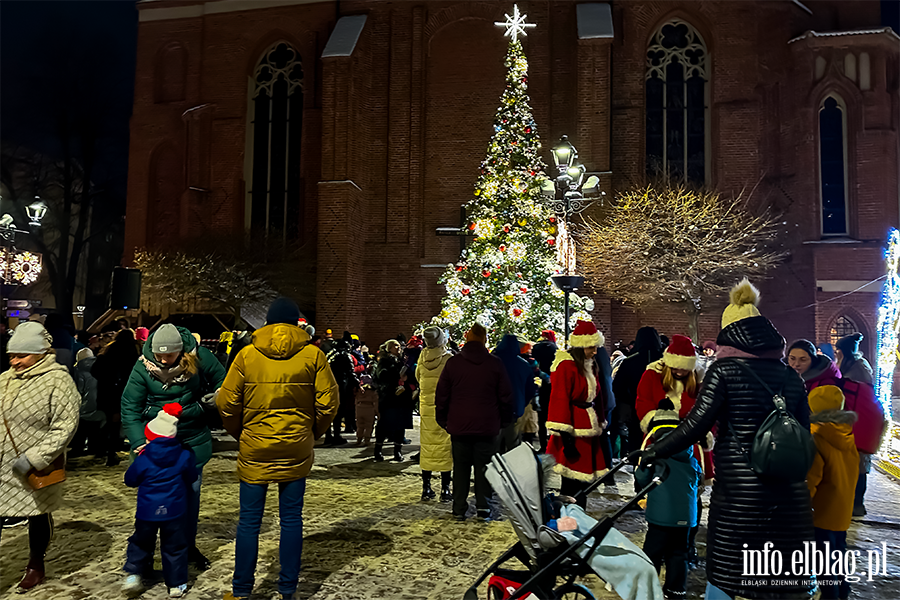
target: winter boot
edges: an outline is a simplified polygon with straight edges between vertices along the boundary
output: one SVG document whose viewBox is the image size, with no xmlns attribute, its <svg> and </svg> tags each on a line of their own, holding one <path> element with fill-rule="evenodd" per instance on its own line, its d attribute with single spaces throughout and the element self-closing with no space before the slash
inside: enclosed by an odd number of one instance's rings
<svg viewBox="0 0 900 600">
<path fill-rule="evenodd" d="M 187 589 L 187 584 L 180 584 L 182 585 L 171 587 L 169 589 L 169 597 L 174 598 L 180 598 L 184 596 Z"/>
<path fill-rule="evenodd" d="M 208 558 L 195 546 L 193 546 L 188 551 L 188 561 L 199 571 L 206 571 L 211 568 L 211 564 Z"/>
<path fill-rule="evenodd" d="M 423 485 L 423 489 L 421 497 L 421 501 L 427 501 L 435 498 L 436 495 L 431 486 L 430 482 L 424 480 Z"/>
<path fill-rule="evenodd" d="M 44 563 L 43 559 L 37 559 L 32 557 L 29 561 L 26 567 L 26 571 L 24 576 L 16 588 L 16 593 L 25 593 L 44 582 L 45 576 Z"/>
<path fill-rule="evenodd" d="M 393 458 L 390 460 L 393 462 L 401 462 L 404 460 L 401 451 L 401 445 L 395 443 L 394 447 L 394 451 Z"/>
<path fill-rule="evenodd" d="M 127 597 L 131 598 L 139 596 L 144 590 L 144 586 L 140 575 L 134 574 L 129 574 L 126 578 L 122 585 L 122 591 Z"/>
<path fill-rule="evenodd" d="M 439 501 L 442 503 L 447 503 L 451 502 L 453 498 L 450 486 L 442 486 Z"/>
<path fill-rule="evenodd" d="M 382 452 L 383 448 L 382 444 L 377 444 L 374 450 L 374 462 L 383 462 L 384 458 Z"/>
</svg>

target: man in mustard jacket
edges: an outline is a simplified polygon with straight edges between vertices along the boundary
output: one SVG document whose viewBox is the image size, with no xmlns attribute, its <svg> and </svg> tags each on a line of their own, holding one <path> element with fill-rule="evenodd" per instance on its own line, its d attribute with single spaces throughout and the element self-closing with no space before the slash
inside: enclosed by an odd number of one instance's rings
<svg viewBox="0 0 900 600">
<path fill-rule="evenodd" d="M 240 480 L 240 514 L 236 538 L 235 569 L 231 593 L 225 594 L 225 600 L 246 599 L 251 595 L 258 552 L 258 541 L 268 484 L 279 484 L 279 510 L 281 525 L 280 550 L 281 568 L 278 589 L 284 600 L 292 600 L 297 587 L 302 555 L 302 508 L 307 476 L 313 463 L 315 440 L 326 434 L 337 413 L 339 405 L 338 387 L 323 352 L 310 342 L 310 336 L 298 326 L 301 311 L 291 299 L 279 298 L 272 303 L 267 314 L 267 325 L 253 333 L 253 342 L 237 355 L 218 394 L 217 404 L 225 429 L 240 442 L 237 469 Z"/>
</svg>

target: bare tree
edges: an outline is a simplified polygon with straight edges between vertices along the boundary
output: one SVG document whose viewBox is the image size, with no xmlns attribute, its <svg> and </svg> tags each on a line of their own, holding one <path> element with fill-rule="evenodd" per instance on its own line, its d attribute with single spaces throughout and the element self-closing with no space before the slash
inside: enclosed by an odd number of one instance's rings
<svg viewBox="0 0 900 600">
<path fill-rule="evenodd" d="M 589 282 L 607 295 L 637 307 L 652 302 L 664 301 L 682 304 L 689 318 L 690 335 L 696 340 L 699 333 L 699 317 L 705 303 L 725 292 L 742 277 L 761 275 L 781 261 L 785 254 L 781 246 L 785 224 L 769 210 L 754 215 L 743 196 L 724 198 L 714 191 L 692 189 L 682 185 L 657 183 L 618 194 L 607 218 L 601 223 L 590 221 L 586 222 L 580 259 Z"/>
</svg>

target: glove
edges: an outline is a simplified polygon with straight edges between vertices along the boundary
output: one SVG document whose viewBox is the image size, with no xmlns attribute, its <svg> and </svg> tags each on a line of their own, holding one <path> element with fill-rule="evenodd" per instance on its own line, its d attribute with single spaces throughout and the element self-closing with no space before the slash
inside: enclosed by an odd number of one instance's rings
<svg viewBox="0 0 900 600">
<path fill-rule="evenodd" d="M 577 450 L 574 435 L 564 432 L 560 435 L 563 445 L 563 453 L 566 459 L 570 462 L 577 462 L 580 457 L 580 452 Z"/>
<path fill-rule="evenodd" d="M 636 451 L 633 455 L 629 455 L 628 460 L 629 463 L 636 466 L 640 464 L 641 468 L 645 468 L 649 469 L 658 459 L 655 452 L 652 449 Z"/>
<path fill-rule="evenodd" d="M 21 456 L 14 462 L 12 467 L 14 474 L 15 474 L 23 479 L 32 468 L 32 466 L 28 459 L 24 456 Z"/>
</svg>

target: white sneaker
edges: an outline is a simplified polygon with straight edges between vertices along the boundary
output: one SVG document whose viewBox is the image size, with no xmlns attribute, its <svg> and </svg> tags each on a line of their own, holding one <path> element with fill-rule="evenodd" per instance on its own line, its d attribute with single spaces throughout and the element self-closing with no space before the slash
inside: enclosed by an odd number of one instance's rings
<svg viewBox="0 0 900 600">
<path fill-rule="evenodd" d="M 122 591 L 131 598 L 138 595 L 143 591 L 144 587 L 140 576 L 138 575 L 132 574 L 127 576 L 122 585 Z"/>
<path fill-rule="evenodd" d="M 169 597 L 174 598 L 179 598 L 183 597 L 186 592 L 187 588 L 187 584 L 183 584 L 178 586 L 169 588 Z"/>
</svg>

